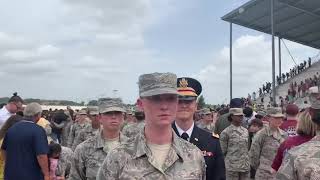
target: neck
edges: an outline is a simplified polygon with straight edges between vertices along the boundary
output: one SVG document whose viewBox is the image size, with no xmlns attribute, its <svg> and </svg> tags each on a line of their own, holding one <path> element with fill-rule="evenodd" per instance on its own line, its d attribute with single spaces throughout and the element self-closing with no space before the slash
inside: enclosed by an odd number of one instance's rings
<svg viewBox="0 0 320 180">
<path fill-rule="evenodd" d="M 95 129 L 99 129 L 100 128 L 100 124 L 92 124 L 92 128 Z"/>
<path fill-rule="evenodd" d="M 204 124 L 209 125 L 211 122 L 212 124 L 212 121 L 208 121 L 204 120 L 204 122 L 203 120 Z"/>
<path fill-rule="evenodd" d="M 11 109 L 10 106 L 10 104 L 8 104 L 4 106 L 8 112 L 12 113 L 10 109 Z"/>
<path fill-rule="evenodd" d="M 154 127 L 149 124 L 146 124 L 144 132 L 145 132 L 145 135 L 147 142 L 154 144 L 162 145 L 163 144 L 168 144 L 172 142 L 173 133 L 172 130 L 171 125 L 170 125 L 165 128 Z"/>
<path fill-rule="evenodd" d="M 233 125 L 238 127 L 241 126 L 241 123 L 235 122 L 233 121 L 232 123 Z"/>
<path fill-rule="evenodd" d="M 180 128 L 184 131 L 186 131 L 191 128 L 191 127 L 193 123 L 193 119 L 188 119 L 190 120 L 177 120 L 175 121 Z"/>
<path fill-rule="evenodd" d="M 103 130 L 102 134 L 104 139 L 114 139 L 120 136 L 120 131 L 119 130 L 113 131 L 107 130 Z"/>
<path fill-rule="evenodd" d="M 274 127 L 269 125 L 271 131 L 274 132 L 278 130 L 278 127 Z"/>
<path fill-rule="evenodd" d="M 296 116 L 287 116 L 287 119 L 290 120 L 296 120 Z"/>
</svg>

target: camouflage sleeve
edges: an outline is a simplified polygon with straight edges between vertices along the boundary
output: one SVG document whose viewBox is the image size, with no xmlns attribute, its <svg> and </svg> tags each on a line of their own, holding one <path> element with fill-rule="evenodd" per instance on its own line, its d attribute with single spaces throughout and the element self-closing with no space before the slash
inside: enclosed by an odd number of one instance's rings
<svg viewBox="0 0 320 180">
<path fill-rule="evenodd" d="M 70 174 L 71 165 L 71 161 L 73 158 L 73 153 L 71 149 L 64 147 L 63 147 L 61 152 L 60 157 L 58 161 L 58 167 L 57 165 L 56 175 L 59 176 L 66 176 Z"/>
<path fill-rule="evenodd" d="M 114 180 L 119 179 L 120 174 L 120 170 L 124 167 L 122 167 L 124 163 L 123 160 L 126 158 L 122 157 L 120 156 L 122 156 L 120 152 L 114 151 L 117 149 L 113 149 L 115 150 L 110 151 L 102 164 L 99 169 L 98 172 L 96 179 L 97 180 Z"/>
<path fill-rule="evenodd" d="M 221 150 L 224 156 L 226 156 L 228 147 L 228 133 L 226 131 L 222 131 L 221 136 L 220 134 L 220 138 L 219 141 L 220 139 L 220 144 Z"/>
<path fill-rule="evenodd" d="M 276 175 L 276 179 L 287 180 L 296 180 L 297 178 L 294 168 L 294 160 L 290 154 L 289 153 L 286 157 L 285 155 L 285 159 L 282 164 Z"/>
<path fill-rule="evenodd" d="M 260 163 L 260 159 L 261 149 L 263 145 L 264 135 L 263 131 L 259 131 L 254 137 L 253 140 L 249 153 L 250 163 L 251 167 L 256 170 L 258 167 Z"/>
<path fill-rule="evenodd" d="M 71 149 L 74 150 L 75 150 L 78 145 L 82 142 L 83 142 L 84 136 L 84 131 L 80 131 L 76 137 L 74 138 Z"/>
<path fill-rule="evenodd" d="M 214 131 L 215 134 L 219 134 L 220 135 L 219 129 L 219 125 L 220 117 L 216 119 L 218 120 L 215 122 Z"/>
<path fill-rule="evenodd" d="M 86 170 L 84 158 L 84 152 L 86 149 L 81 147 L 77 147 L 73 155 L 72 161 L 71 162 L 71 166 L 70 175 L 68 180 L 86 180 Z"/>
<path fill-rule="evenodd" d="M 202 158 L 202 180 L 206 180 L 206 164 L 204 158 Z M 201 156 L 203 157 L 202 154 Z"/>
<path fill-rule="evenodd" d="M 70 127 L 70 131 L 68 137 L 67 147 L 71 147 L 70 148 L 72 147 L 75 134 L 75 129 L 73 125 Z"/>
<path fill-rule="evenodd" d="M 128 136 L 128 126 L 124 126 L 122 130 L 121 131 L 122 135 L 129 137 Z"/>
</svg>

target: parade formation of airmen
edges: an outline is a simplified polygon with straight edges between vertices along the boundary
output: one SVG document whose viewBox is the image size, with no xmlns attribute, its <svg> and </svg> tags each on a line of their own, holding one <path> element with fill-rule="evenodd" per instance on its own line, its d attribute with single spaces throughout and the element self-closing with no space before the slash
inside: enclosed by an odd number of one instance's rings
<svg viewBox="0 0 320 180">
<path fill-rule="evenodd" d="M 40 174 L 40 179 L 65 180 L 96 180 L 136 179 L 165 180 L 196 179 L 219 180 L 244 180 L 248 179 L 265 180 L 307 180 L 320 178 L 320 95 L 318 87 L 311 87 L 309 93 L 310 107 L 302 109 L 291 103 L 287 107 L 288 115 L 281 107 L 273 107 L 251 106 L 244 103 L 243 99 L 237 98 L 231 99 L 229 105 L 213 108 L 212 107 L 198 108 L 198 100 L 202 90 L 202 85 L 198 80 L 188 77 L 177 78 L 174 73 L 152 73 L 141 75 L 138 80 L 139 96 L 134 108 L 126 106 L 120 98 L 100 98 L 96 107 L 90 106 L 77 112 L 69 108 L 65 110 L 57 111 L 53 115 L 40 117 L 41 111 L 40 106 L 36 103 L 27 104 L 23 112 L 23 100 L 16 93 L 0 111 L 2 117 L 11 117 L 7 121 L 2 119 L 4 123 L 0 130 L 0 135 L 4 136 L 0 164 L 1 176 L 7 179 L 20 176 L 12 172 L 13 162 L 27 163 L 28 159 L 24 159 L 25 154 L 15 155 L 11 153 L 32 152 L 33 145 L 27 148 L 15 142 L 30 141 L 42 143 L 42 145 L 35 144 L 36 158 L 31 162 L 42 164 L 38 167 Z M 24 126 L 28 127 L 29 123 L 37 123 L 43 130 L 35 129 L 28 140 L 16 134 Z M 287 117 L 290 119 L 290 134 L 287 126 L 282 126 Z M 48 149 L 48 159 L 44 160 L 43 153 Z M 10 116 L 4 112 L 9 109 L 13 109 Z M 31 140 L 38 132 L 40 139 Z M 22 113 L 28 113 L 27 117 L 18 116 Z M 296 133 L 292 132 L 292 126 L 296 126 Z M 26 130 L 24 134 L 32 133 Z M 14 148 L 22 148 L 20 151 Z M 43 139 L 44 134 L 47 139 Z"/>
</svg>

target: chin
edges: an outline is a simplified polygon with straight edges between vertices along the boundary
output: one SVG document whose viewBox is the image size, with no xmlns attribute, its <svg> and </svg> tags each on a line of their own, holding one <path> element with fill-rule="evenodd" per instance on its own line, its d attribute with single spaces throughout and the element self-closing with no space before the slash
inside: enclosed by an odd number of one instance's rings
<svg viewBox="0 0 320 180">
<path fill-rule="evenodd" d="M 177 115 L 176 120 L 184 121 L 188 121 L 190 118 L 190 116 L 184 115 L 180 115 L 182 116 L 178 116 Z"/>
</svg>

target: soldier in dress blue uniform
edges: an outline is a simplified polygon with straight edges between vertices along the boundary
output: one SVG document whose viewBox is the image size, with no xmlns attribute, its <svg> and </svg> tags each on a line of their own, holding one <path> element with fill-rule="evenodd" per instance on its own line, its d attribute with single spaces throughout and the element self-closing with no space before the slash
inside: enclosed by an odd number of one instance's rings
<svg viewBox="0 0 320 180">
<path fill-rule="evenodd" d="M 225 180 L 225 168 L 224 157 L 221 150 L 219 140 L 219 136 L 208 132 L 196 126 L 193 118 L 195 113 L 197 109 L 197 97 L 202 93 L 202 87 L 199 81 L 191 78 L 184 77 L 182 78 L 178 78 L 177 82 L 179 98 L 178 110 L 176 119 L 172 126 L 177 135 L 195 145 L 202 151 L 204 156 L 207 167 L 206 172 L 206 179 L 211 180 Z"/>
</svg>

